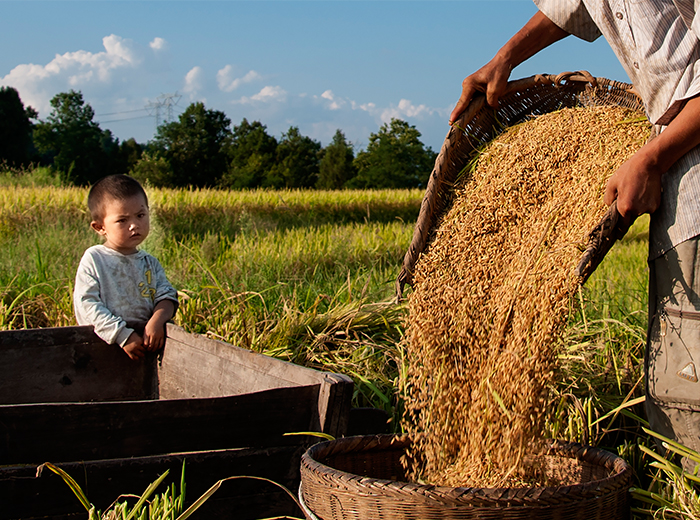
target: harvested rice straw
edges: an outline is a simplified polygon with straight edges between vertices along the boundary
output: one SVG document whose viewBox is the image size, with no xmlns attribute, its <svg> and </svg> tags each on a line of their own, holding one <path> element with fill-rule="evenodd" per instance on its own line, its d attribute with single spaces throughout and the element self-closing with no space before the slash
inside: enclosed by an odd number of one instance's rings
<svg viewBox="0 0 700 520">
<path fill-rule="evenodd" d="M 540 453 L 548 392 L 555 374 L 558 338 L 577 287 L 573 273 L 588 231 L 599 221 L 606 209 L 602 200 L 607 178 L 648 139 L 649 128 L 641 113 L 618 107 L 565 108 L 508 129 L 481 152 L 475 170 L 457 183 L 453 205 L 437 226 L 430 244 L 416 265 L 407 326 L 408 371 L 406 429 L 417 435 L 410 462 L 412 478 L 439 485 L 486 487 L 511 485 L 541 479 L 533 462 Z"/>
</svg>

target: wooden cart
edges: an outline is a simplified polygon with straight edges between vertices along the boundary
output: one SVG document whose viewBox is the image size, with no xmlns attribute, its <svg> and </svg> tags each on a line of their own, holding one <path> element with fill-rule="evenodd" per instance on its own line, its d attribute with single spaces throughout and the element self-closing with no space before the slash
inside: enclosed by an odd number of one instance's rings
<svg viewBox="0 0 700 520">
<path fill-rule="evenodd" d="M 87 518 L 83 507 L 59 477 L 47 471 L 38 479 L 35 475 L 37 465 L 48 461 L 60 466 L 78 481 L 92 503 L 105 510 L 121 493 L 141 494 L 148 484 L 169 468 L 169 481 L 179 482 L 182 460 L 186 459 L 187 496 L 192 501 L 219 479 L 239 475 L 265 477 L 295 492 L 299 481 L 299 459 L 307 447 L 319 440 L 315 437 L 283 434 L 316 431 L 339 437 L 346 433 L 353 383 L 347 376 L 313 370 L 238 348 L 224 342 L 185 332 L 182 328 L 168 324 L 166 347 L 160 360 L 155 355 L 142 362 L 131 361 L 117 346 L 104 344 L 89 327 L 68 327 L 0 332 L 0 519 L 65 518 Z M 265 482 L 242 479 L 228 482 L 196 513 L 195 518 L 233 518 L 241 520 L 289 515 L 303 516 L 292 499 L 276 486 Z"/>
</svg>

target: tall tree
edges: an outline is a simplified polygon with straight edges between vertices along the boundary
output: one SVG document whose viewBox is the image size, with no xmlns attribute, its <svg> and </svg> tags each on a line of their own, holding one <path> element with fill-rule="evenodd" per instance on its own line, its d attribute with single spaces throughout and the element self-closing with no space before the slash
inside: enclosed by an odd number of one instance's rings
<svg viewBox="0 0 700 520">
<path fill-rule="evenodd" d="M 355 188 L 411 188 L 422 187 L 426 185 L 435 160 L 436 155 L 430 147 L 425 147 L 420 140 L 421 134 L 415 127 L 400 119 L 392 119 L 389 124 L 383 124 L 378 133 L 370 135 L 369 142 L 367 149 L 359 153 L 354 161 L 359 174 L 351 180 L 348 185 Z"/>
<path fill-rule="evenodd" d="M 161 187 L 173 187 L 172 181 L 173 177 L 170 163 L 162 156 L 146 151 L 141 154 L 138 161 L 129 170 L 129 174 L 142 183 L 152 186 Z"/>
<path fill-rule="evenodd" d="M 318 178 L 321 147 L 319 142 L 301 134 L 298 128 L 293 126 L 283 135 L 276 149 L 276 162 L 272 169 L 268 172 L 263 185 L 267 187 L 278 188 L 309 188 L 315 186 Z"/>
<path fill-rule="evenodd" d="M 142 157 L 145 148 L 133 138 L 129 138 L 121 143 L 118 152 L 120 165 L 124 172 L 132 170 Z"/>
<path fill-rule="evenodd" d="M 316 187 L 322 189 L 342 189 L 348 181 L 356 175 L 356 170 L 353 163 L 354 157 L 353 147 L 348 143 L 342 131 L 338 129 L 335 134 L 332 141 L 323 151 L 323 155 L 319 164 L 319 175 Z"/>
<path fill-rule="evenodd" d="M 199 187 L 211 187 L 218 184 L 227 167 L 227 162 L 224 146 L 230 134 L 230 121 L 223 112 L 207 109 L 201 101 L 189 105 L 176 121 L 162 125 L 158 129 L 153 145 L 157 156 L 164 157 L 170 165 L 172 177 L 168 185 L 182 187 L 188 186 Z"/>
<path fill-rule="evenodd" d="M 32 142 L 32 126 L 31 119 L 36 119 L 39 114 L 31 107 L 24 107 L 17 90 L 11 87 L 0 87 L 0 163 L 18 167 L 27 164 L 30 160 L 30 153 Z"/>
<path fill-rule="evenodd" d="M 221 180 L 220 185 L 227 188 L 253 188 L 262 186 L 266 176 L 275 163 L 275 154 L 278 141 L 267 133 L 266 126 L 257 121 L 250 123 L 244 118 L 240 124 L 234 127 L 226 147 L 229 164 L 227 171 Z"/>
<path fill-rule="evenodd" d="M 40 122 L 34 128 L 34 142 L 39 152 L 53 157 L 54 167 L 65 175 L 68 180 L 77 184 L 89 184 L 112 172 L 105 147 L 111 147 L 113 140 L 111 133 L 105 134 L 93 119 L 94 112 L 91 106 L 85 103 L 81 92 L 72 90 L 66 93 L 58 93 L 51 101 L 52 111 L 45 122 Z"/>
</svg>

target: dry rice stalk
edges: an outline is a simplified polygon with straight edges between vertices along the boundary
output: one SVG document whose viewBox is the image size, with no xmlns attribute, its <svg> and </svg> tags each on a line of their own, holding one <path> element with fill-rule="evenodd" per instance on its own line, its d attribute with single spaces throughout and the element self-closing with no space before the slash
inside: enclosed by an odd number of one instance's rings
<svg viewBox="0 0 700 520">
<path fill-rule="evenodd" d="M 456 187 L 454 204 L 435 229 L 432 241 L 416 266 L 407 327 L 409 377 L 406 428 L 417 437 L 412 456 L 412 477 L 437 484 L 452 486 L 493 486 L 510 485 L 536 478 L 537 469 L 525 460 L 537 454 L 537 441 L 542 436 L 547 395 L 555 369 L 557 339 L 568 314 L 571 295 L 575 295 L 576 283 L 573 272 L 587 234 L 606 210 L 602 200 L 606 179 L 645 142 L 649 134 L 648 124 L 640 122 L 640 114 L 620 107 L 571 108 L 544 115 L 507 130 L 484 150 L 474 171 Z"/>
</svg>

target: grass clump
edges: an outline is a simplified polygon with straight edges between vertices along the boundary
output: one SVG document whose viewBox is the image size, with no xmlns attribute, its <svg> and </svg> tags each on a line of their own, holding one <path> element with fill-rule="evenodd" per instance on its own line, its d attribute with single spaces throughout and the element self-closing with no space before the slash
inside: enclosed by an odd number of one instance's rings
<svg viewBox="0 0 700 520">
<path fill-rule="evenodd" d="M 46 186 L 61 187 L 66 185 L 66 184 L 60 173 L 48 167 L 43 166 L 22 168 L 11 167 L 0 164 L 0 186 L 7 187 L 33 187 Z"/>
<path fill-rule="evenodd" d="M 247 479 L 267 482 L 283 490 L 297 505 L 301 510 L 301 506 L 295 495 L 283 486 L 263 477 L 247 476 L 234 476 L 222 479 L 216 482 L 205 492 L 186 508 L 185 460 L 183 460 L 179 490 L 174 482 L 167 486 L 165 491 L 158 494 L 154 493 L 162 485 L 169 473 L 168 469 L 148 486 L 141 496 L 128 494 L 120 495 L 103 513 L 92 504 L 79 484 L 67 473 L 59 467 L 51 463 L 47 462 L 37 468 L 37 477 L 46 469 L 60 476 L 81 503 L 88 513 L 88 520 L 186 520 L 211 498 L 224 482 L 232 480 Z"/>
</svg>

